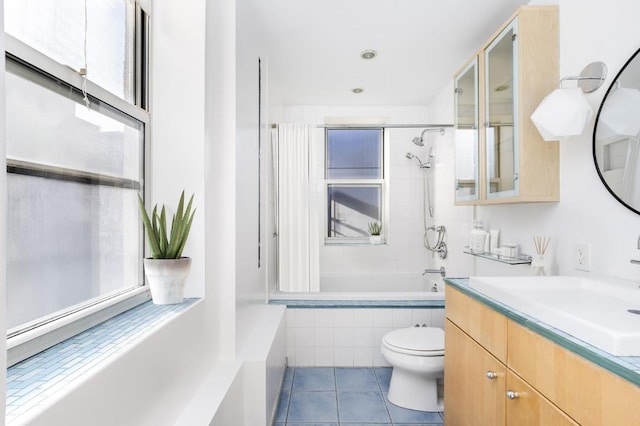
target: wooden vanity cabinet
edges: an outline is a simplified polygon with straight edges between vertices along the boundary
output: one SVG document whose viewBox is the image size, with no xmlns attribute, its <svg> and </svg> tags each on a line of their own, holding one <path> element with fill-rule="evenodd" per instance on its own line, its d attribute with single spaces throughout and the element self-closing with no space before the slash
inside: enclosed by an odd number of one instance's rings
<svg viewBox="0 0 640 426">
<path fill-rule="evenodd" d="M 446 287 L 445 357 L 445 426 L 483 425 L 500 426 L 504 425 L 521 426 L 533 425 L 546 426 L 582 425 L 589 426 L 619 426 L 640 425 L 640 387 L 563 347 L 463 293 L 451 285 Z"/>
<path fill-rule="evenodd" d="M 468 178 L 469 172 L 457 172 L 466 169 L 458 166 L 470 162 L 469 158 L 456 158 L 456 173 L 464 173 L 456 178 L 456 205 L 532 202 L 550 202 L 559 200 L 559 146 L 557 141 L 545 142 L 529 118 L 544 97 L 558 87 L 559 77 L 559 45 L 558 6 L 523 6 L 506 22 L 496 32 L 474 56 L 470 63 L 477 67 L 477 119 L 471 120 L 467 117 L 461 117 L 459 111 L 471 111 L 469 97 L 460 96 L 458 88 L 475 69 L 466 66 L 454 76 L 456 91 L 454 100 L 456 115 L 456 155 L 470 156 L 473 151 L 461 149 L 471 139 L 467 134 L 470 122 L 478 122 L 474 136 L 478 142 L 477 168 L 478 184 L 478 197 L 459 196 Z"/>
<path fill-rule="evenodd" d="M 500 426 L 504 425 L 515 426 L 541 425 L 548 426 L 578 425 L 571 418 L 524 379 L 514 372 L 510 367 L 509 336 L 507 330 L 514 323 L 502 315 L 449 286 L 447 290 L 445 333 L 445 426 L 485 425 Z M 491 353 L 487 346 L 498 348 L 498 357 Z"/>
</svg>

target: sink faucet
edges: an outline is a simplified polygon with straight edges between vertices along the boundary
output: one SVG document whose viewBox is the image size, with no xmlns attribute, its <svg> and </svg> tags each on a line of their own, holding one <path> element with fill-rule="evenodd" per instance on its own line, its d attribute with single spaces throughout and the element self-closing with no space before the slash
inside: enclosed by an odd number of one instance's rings
<svg viewBox="0 0 640 426">
<path fill-rule="evenodd" d="M 422 274 L 423 275 L 427 274 L 428 273 L 438 273 L 444 278 L 446 274 L 445 268 L 446 267 L 442 266 L 438 269 L 425 269 Z"/>
</svg>

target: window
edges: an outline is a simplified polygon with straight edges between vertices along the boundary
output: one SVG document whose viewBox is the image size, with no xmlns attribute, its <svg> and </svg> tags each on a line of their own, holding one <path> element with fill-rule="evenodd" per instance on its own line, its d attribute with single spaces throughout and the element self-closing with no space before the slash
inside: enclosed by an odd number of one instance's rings
<svg viewBox="0 0 640 426">
<path fill-rule="evenodd" d="M 85 0 L 47 1 L 41 2 L 18 0 L 5 0 L 5 32 L 46 56 L 77 71 L 86 67 L 89 79 L 101 87 L 130 102 L 134 102 L 135 29 L 135 2 L 126 0 L 87 0 L 85 10 Z M 86 62 L 84 53 L 86 40 Z M 85 12 L 86 16 L 86 36 L 85 33 Z"/>
<path fill-rule="evenodd" d="M 325 174 L 327 186 L 327 238 L 332 241 L 356 242 L 365 240 L 368 236 L 368 225 L 372 222 L 383 222 L 384 174 L 383 160 L 384 146 L 383 128 L 354 129 L 326 129 L 326 165 Z"/>
<path fill-rule="evenodd" d="M 45 3 L 5 0 L 5 27 L 7 32 L 6 77 L 7 244 L 7 331 L 10 365 L 57 342 L 42 337 L 44 323 L 56 330 L 57 325 L 72 323 L 68 331 L 56 332 L 59 341 L 148 298 L 145 291 L 142 264 L 144 249 L 143 234 L 136 197 L 143 193 L 145 154 L 149 117 L 146 107 L 146 52 L 148 17 L 140 6 L 129 0 L 92 0 L 87 3 L 87 53 L 85 62 L 82 43 L 84 31 L 84 0 Z M 21 341 L 33 341 L 30 347 L 11 354 L 12 338 L 19 336 Z M 80 71 L 86 64 L 88 82 L 83 81 Z"/>
</svg>

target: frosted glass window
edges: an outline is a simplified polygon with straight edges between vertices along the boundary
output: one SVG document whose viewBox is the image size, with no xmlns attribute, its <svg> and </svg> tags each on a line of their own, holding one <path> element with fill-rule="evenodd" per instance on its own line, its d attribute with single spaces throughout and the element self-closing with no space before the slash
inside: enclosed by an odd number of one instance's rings
<svg viewBox="0 0 640 426">
<path fill-rule="evenodd" d="M 327 129 L 327 160 L 326 177 L 330 179 L 361 178 L 382 178 L 382 129 Z"/>
<path fill-rule="evenodd" d="M 79 91 L 7 58 L 6 89 L 7 188 L 8 196 L 7 229 L 7 322 L 9 335 L 39 322 L 143 284 L 141 260 L 143 256 L 142 232 L 137 205 L 137 194 L 142 189 L 143 171 L 144 124 L 117 110 L 93 99 L 88 110 Z"/>
<path fill-rule="evenodd" d="M 8 202 L 7 221 L 7 328 L 11 330 L 94 299 L 104 297 L 141 284 L 140 222 L 136 210 L 137 190 L 126 189 L 9 173 L 7 177 Z"/>
<path fill-rule="evenodd" d="M 142 123 L 119 112 L 96 100 L 92 100 L 90 109 L 83 103 L 81 94 L 70 90 L 67 85 L 54 82 L 8 59 L 6 80 L 7 129 L 6 133 L 7 157 L 11 159 L 36 163 L 138 181 L 141 177 L 141 159 Z"/>
<path fill-rule="evenodd" d="M 132 101 L 134 96 L 135 4 L 133 0 L 87 0 L 86 5 L 86 26 L 87 78 L 95 83 L 128 101 Z M 84 47 L 85 39 L 85 0 L 64 0 L 48 1 L 26 0 L 4 0 L 5 29 L 7 33 L 63 65 L 67 65 L 77 71 L 85 67 Z"/>
</svg>

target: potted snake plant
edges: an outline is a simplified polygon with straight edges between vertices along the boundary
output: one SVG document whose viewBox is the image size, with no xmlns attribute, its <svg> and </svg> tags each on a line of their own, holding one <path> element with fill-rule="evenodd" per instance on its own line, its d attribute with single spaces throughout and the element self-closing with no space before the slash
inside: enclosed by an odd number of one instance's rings
<svg viewBox="0 0 640 426">
<path fill-rule="evenodd" d="M 167 233 L 167 216 L 164 204 L 159 213 L 157 203 L 149 216 L 147 213 L 142 198 L 138 195 L 139 206 L 152 258 L 144 258 L 144 268 L 154 304 L 170 304 L 183 303 L 185 281 L 191 266 L 191 258 L 181 256 L 187 240 L 195 212 L 192 208 L 193 194 L 185 209 L 184 190 L 180 197 L 176 212 L 173 216 L 170 231 Z"/>
</svg>

